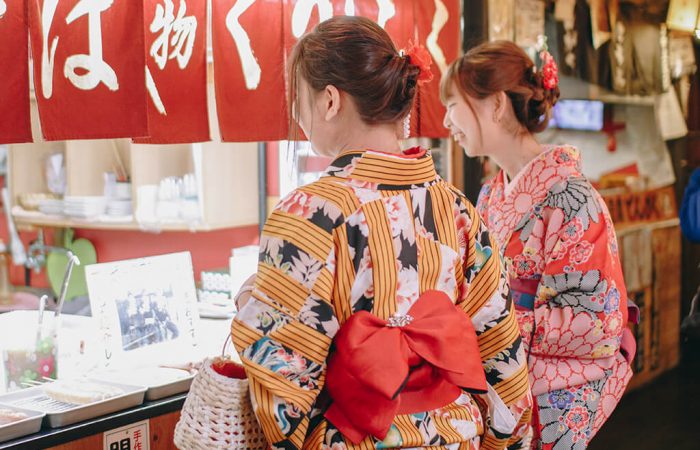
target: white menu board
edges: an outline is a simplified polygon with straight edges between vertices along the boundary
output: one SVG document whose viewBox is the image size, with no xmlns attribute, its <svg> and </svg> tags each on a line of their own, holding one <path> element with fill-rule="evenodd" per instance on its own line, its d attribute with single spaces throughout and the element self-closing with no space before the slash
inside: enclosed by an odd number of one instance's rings
<svg viewBox="0 0 700 450">
<path fill-rule="evenodd" d="M 195 346 L 195 329 L 198 316 L 196 290 L 190 252 L 182 252 L 157 256 L 86 266 L 86 278 L 93 318 L 104 342 L 104 355 L 108 363 L 115 360 L 157 358 Z"/>
</svg>

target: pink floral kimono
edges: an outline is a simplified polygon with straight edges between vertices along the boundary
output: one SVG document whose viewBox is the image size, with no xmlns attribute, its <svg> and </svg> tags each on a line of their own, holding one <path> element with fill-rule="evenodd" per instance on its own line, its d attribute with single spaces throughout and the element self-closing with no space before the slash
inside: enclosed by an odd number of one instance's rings
<svg viewBox="0 0 700 450">
<path fill-rule="evenodd" d="M 530 380 L 536 407 L 533 411 L 533 427 L 543 449 L 583 449 L 610 415 L 620 399 L 632 374 L 628 361 L 633 355 L 633 340 L 627 328 L 627 298 L 613 225 L 602 198 L 581 173 L 579 152 L 572 146 L 550 147 L 528 164 L 515 179 L 506 184 L 503 170 L 482 189 L 477 207 L 500 247 L 508 268 L 521 334 L 528 353 Z"/>
</svg>

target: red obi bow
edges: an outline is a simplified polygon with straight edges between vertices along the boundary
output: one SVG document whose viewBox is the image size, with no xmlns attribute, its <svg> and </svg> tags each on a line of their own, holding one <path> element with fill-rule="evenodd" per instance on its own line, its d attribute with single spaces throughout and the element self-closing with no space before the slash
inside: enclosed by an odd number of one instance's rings
<svg viewBox="0 0 700 450">
<path fill-rule="evenodd" d="M 455 306 L 443 291 L 427 291 L 419 298 L 405 316 L 394 316 L 387 322 L 366 311 L 354 313 L 341 328 L 335 338 L 335 350 L 328 362 L 326 389 L 333 402 L 324 415 L 342 434 L 356 444 L 369 435 L 384 439 L 396 415 L 428 411 L 442 407 L 456 400 L 464 389 L 479 393 L 487 392 L 487 385 L 474 328 L 469 317 Z"/>
</svg>

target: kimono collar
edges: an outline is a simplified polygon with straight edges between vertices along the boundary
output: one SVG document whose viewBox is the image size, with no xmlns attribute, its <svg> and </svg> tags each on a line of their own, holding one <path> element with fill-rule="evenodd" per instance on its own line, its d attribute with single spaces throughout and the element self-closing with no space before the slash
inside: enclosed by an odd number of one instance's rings
<svg viewBox="0 0 700 450">
<path fill-rule="evenodd" d="M 345 178 L 362 182 L 376 183 L 379 188 L 391 189 L 406 188 L 417 185 L 431 184 L 439 179 L 430 152 L 419 147 L 414 147 L 399 154 L 395 154 L 372 150 L 351 150 L 342 152 L 328 167 L 324 176 Z"/>
<path fill-rule="evenodd" d="M 510 182 L 507 194 L 505 187 L 505 175 L 502 169 L 489 185 L 488 196 L 482 212 L 486 215 L 489 228 L 504 253 L 514 231 L 524 216 L 530 212 L 533 207 L 544 200 L 553 186 L 571 177 L 580 176 L 581 159 L 578 150 L 571 146 L 546 146 L 545 151 L 528 163 Z"/>
<path fill-rule="evenodd" d="M 581 174 L 581 159 L 579 151 L 574 146 L 564 145 L 544 145 L 545 150 L 540 154 L 534 158 L 519 171 L 517 175 L 506 184 L 506 174 L 502 169 L 497 176 L 497 182 L 502 184 L 509 192 L 513 190 L 522 190 L 522 183 L 530 184 L 525 190 L 532 189 L 531 180 L 533 177 L 538 178 L 545 183 L 541 187 L 548 189 L 554 184 L 561 180 L 561 176 Z M 555 168 L 556 167 L 559 177 L 539 176 Z"/>
</svg>

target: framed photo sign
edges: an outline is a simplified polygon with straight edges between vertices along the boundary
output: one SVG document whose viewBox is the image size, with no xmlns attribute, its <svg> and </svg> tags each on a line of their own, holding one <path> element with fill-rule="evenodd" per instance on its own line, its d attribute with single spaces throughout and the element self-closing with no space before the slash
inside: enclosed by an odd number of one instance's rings
<svg viewBox="0 0 700 450">
<path fill-rule="evenodd" d="M 108 363 L 115 359 L 135 357 L 139 359 L 151 358 L 196 345 L 195 330 L 198 315 L 196 291 L 190 252 L 183 252 L 86 266 L 86 277 L 93 317 L 104 342 L 105 357 Z"/>
</svg>

